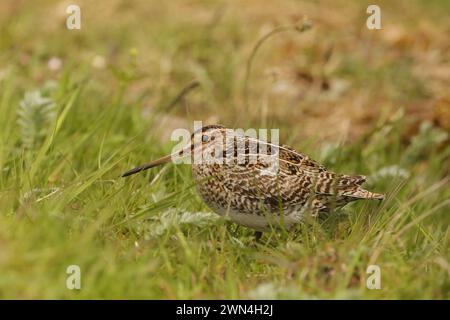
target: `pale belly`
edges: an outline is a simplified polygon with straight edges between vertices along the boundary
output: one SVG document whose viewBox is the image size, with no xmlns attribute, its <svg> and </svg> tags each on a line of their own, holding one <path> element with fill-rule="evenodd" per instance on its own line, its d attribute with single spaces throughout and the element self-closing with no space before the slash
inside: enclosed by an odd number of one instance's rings
<svg viewBox="0 0 450 320">
<path fill-rule="evenodd" d="M 283 227 L 288 230 L 303 219 L 301 215 L 292 214 L 285 216 L 281 217 L 276 215 L 266 216 L 252 215 L 246 214 L 232 213 L 229 214 L 230 219 L 238 224 L 254 229 L 258 231 L 269 231 L 273 228 Z"/>
</svg>

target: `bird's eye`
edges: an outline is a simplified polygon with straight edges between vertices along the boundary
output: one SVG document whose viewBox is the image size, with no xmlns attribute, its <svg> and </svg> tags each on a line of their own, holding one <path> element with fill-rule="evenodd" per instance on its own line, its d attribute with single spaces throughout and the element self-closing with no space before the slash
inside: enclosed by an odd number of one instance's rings
<svg viewBox="0 0 450 320">
<path fill-rule="evenodd" d="M 206 135 L 203 135 L 202 138 L 202 142 L 207 142 L 209 139 L 210 138 Z"/>
</svg>

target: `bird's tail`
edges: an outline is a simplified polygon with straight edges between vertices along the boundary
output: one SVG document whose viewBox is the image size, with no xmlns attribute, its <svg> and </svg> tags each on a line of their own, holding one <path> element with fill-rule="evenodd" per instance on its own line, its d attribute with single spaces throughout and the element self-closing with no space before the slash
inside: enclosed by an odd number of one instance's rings
<svg viewBox="0 0 450 320">
<path fill-rule="evenodd" d="M 366 177 L 362 175 L 355 175 L 357 176 L 349 175 L 342 175 L 340 178 L 338 187 L 343 191 L 343 195 L 353 198 L 358 199 L 367 199 L 382 200 L 386 197 L 382 194 L 368 191 L 363 188 L 362 185 L 366 180 Z"/>
</svg>

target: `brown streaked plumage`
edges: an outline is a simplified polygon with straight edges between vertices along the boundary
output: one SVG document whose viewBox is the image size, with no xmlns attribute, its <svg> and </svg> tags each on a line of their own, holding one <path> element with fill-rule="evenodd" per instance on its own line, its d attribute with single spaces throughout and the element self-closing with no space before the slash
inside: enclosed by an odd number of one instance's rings
<svg viewBox="0 0 450 320">
<path fill-rule="evenodd" d="M 221 215 L 228 215 L 234 222 L 259 231 L 266 231 L 273 225 L 281 224 L 288 228 L 300 222 L 306 213 L 315 216 L 328 213 L 358 199 L 370 199 L 383 200 L 383 195 L 365 190 L 361 186 L 365 181 L 365 177 L 360 175 L 347 175 L 334 173 L 307 156 L 287 146 L 273 144 L 250 137 L 218 125 L 209 125 L 192 134 L 190 145 L 173 155 L 184 156 L 191 156 L 193 176 L 197 183 L 198 192 L 211 209 Z M 170 155 L 126 172 L 123 176 L 127 176 L 170 161 Z"/>
</svg>

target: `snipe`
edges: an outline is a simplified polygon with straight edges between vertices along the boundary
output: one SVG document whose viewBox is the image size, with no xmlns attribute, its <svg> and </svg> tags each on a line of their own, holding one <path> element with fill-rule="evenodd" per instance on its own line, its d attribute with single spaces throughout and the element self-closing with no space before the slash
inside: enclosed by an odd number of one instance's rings
<svg viewBox="0 0 450 320">
<path fill-rule="evenodd" d="M 330 171 L 304 154 L 284 145 L 276 145 L 237 133 L 233 130 L 217 125 L 209 125 L 193 133 L 191 137 L 191 144 L 182 150 L 126 172 L 122 176 L 128 176 L 171 161 L 175 156 L 180 157 L 190 156 L 193 176 L 197 183 L 198 192 L 211 209 L 220 215 L 227 215 L 236 223 L 256 230 L 258 236 L 272 226 L 281 225 L 288 229 L 301 221 L 305 214 L 316 216 L 341 208 L 350 202 L 361 199 L 371 199 L 382 200 L 384 195 L 367 191 L 360 186 L 365 182 L 365 176 L 338 174 Z"/>
</svg>

